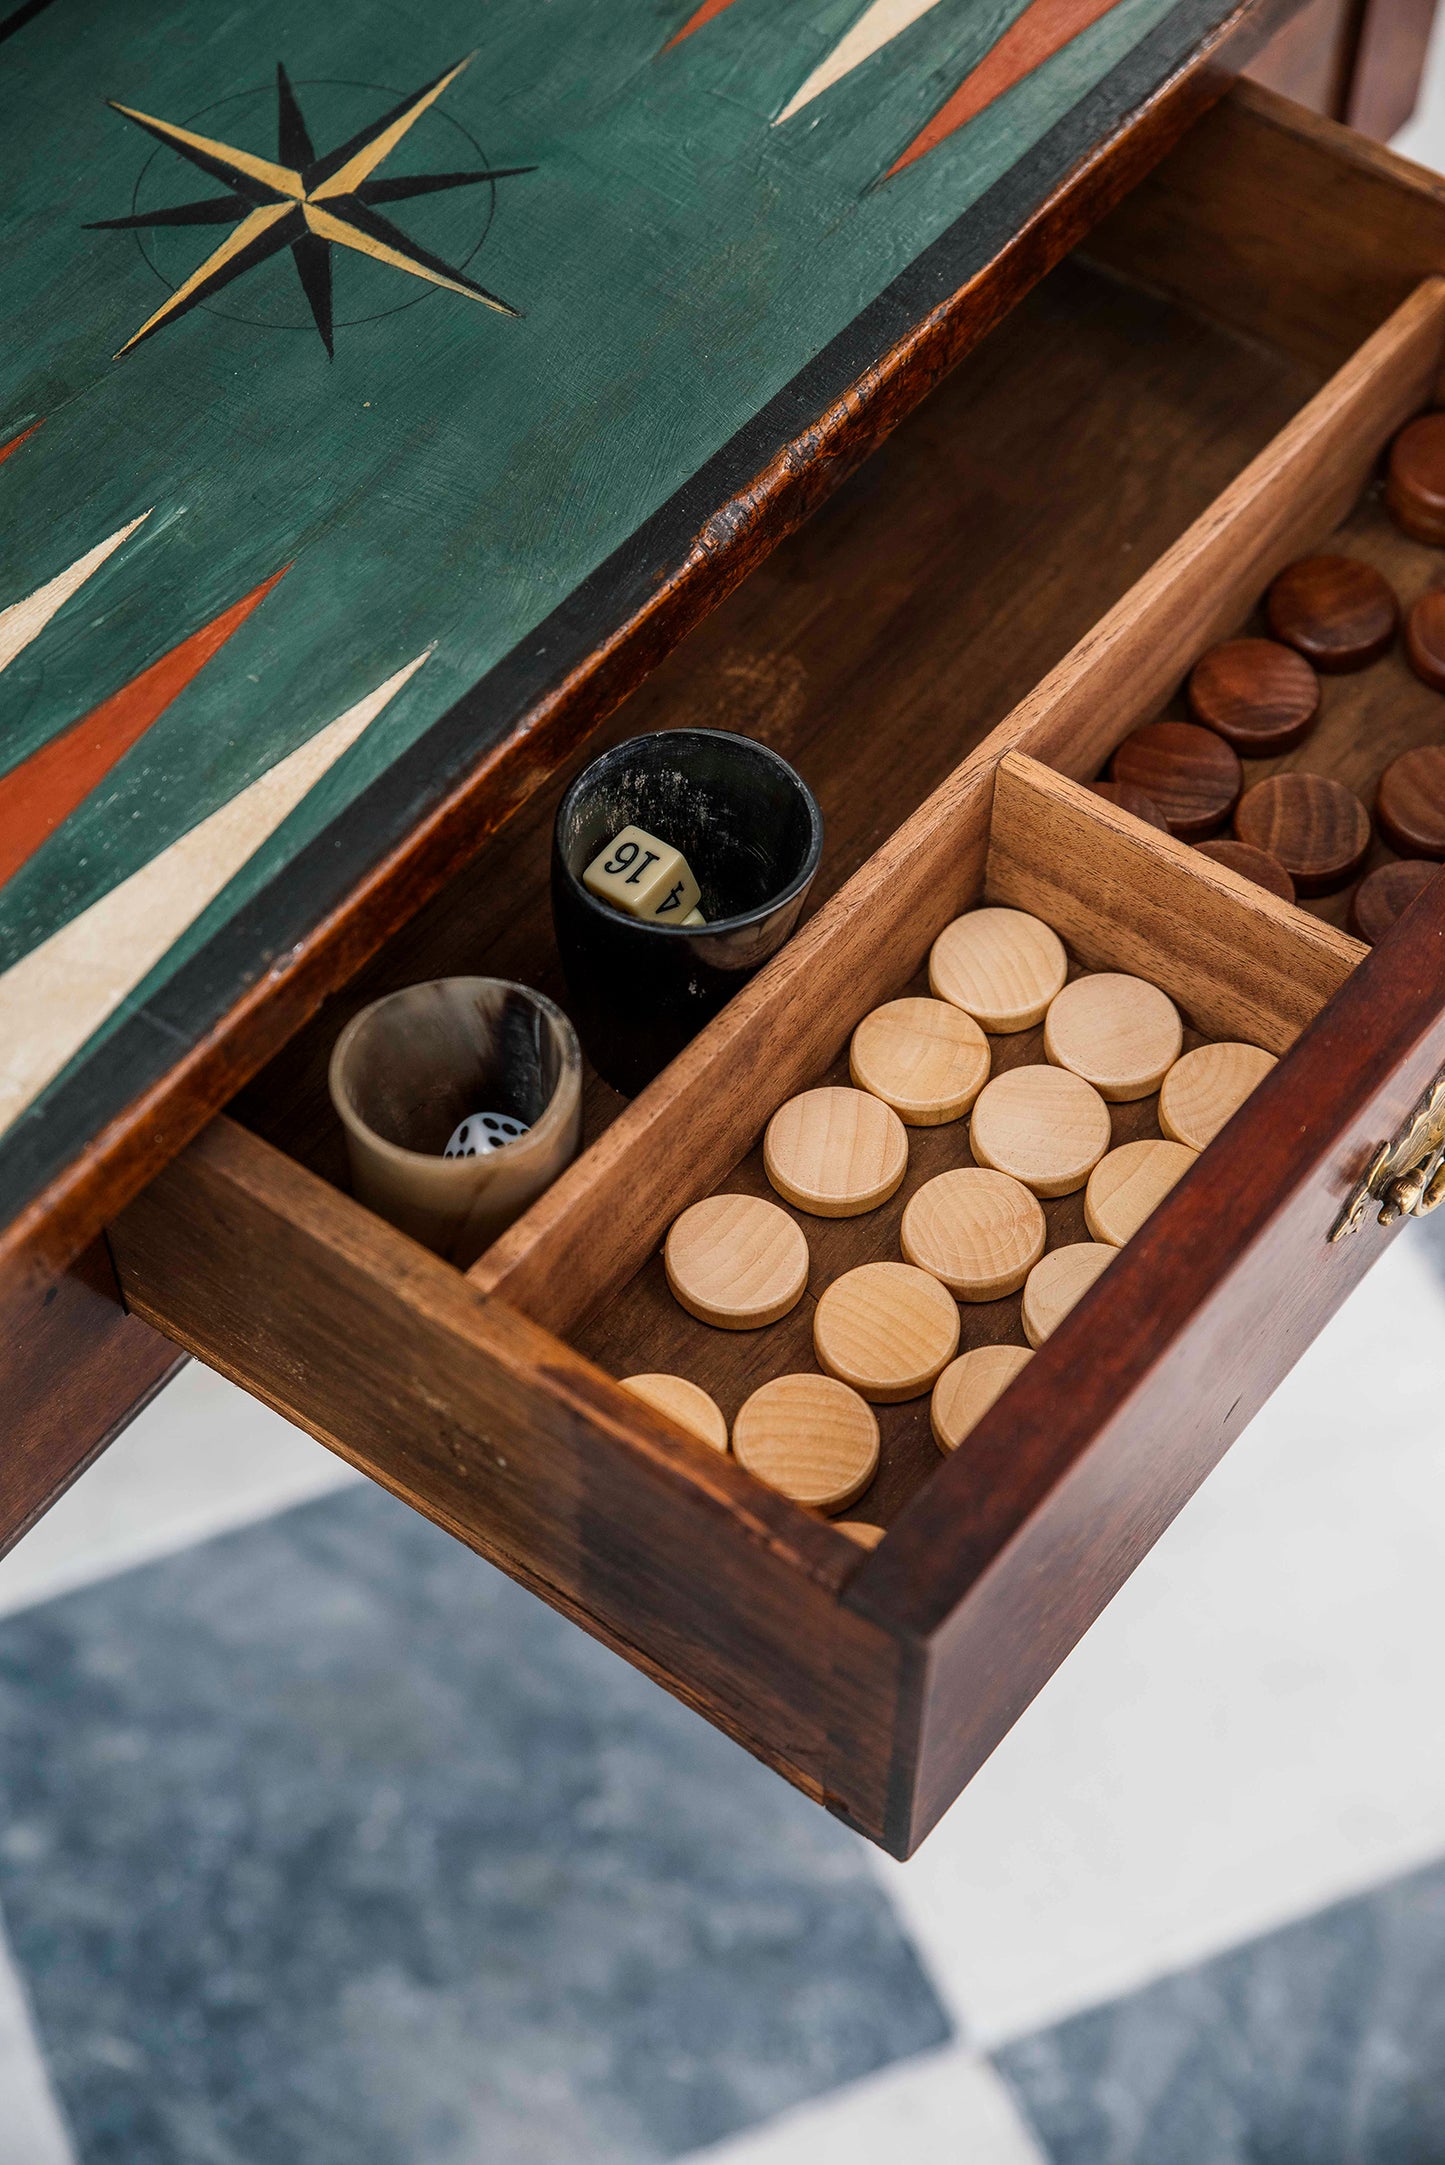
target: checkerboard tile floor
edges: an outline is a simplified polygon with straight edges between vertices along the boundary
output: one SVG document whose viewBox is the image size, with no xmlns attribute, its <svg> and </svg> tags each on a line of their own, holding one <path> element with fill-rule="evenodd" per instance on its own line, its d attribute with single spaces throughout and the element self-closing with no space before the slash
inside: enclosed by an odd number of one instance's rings
<svg viewBox="0 0 1445 2165">
<path fill-rule="evenodd" d="M 191 1366 L 0 1568 L 0 2165 L 637 2165 L 683 2157 L 729 2165 L 1203 2165 L 1397 2165 L 1445 2156 L 1445 1730 L 1437 1718 L 1445 1591 L 1445 1230 L 1432 1221 L 1398 1241 L 908 1866 L 880 1858 L 623 1665 L 207 1370 Z M 1421 111 L 1398 147 L 1445 168 L 1445 36 L 1438 37 Z"/>
<path fill-rule="evenodd" d="M 897 2154 L 922 2165 L 1253 2165 L 1266 2156 L 1388 2164 L 1445 2154 L 1445 1734 L 1433 1718 L 1445 1606 L 1445 1238 L 1430 1223 L 1398 1241 L 908 1866 L 882 1859 L 617 1660 L 208 1372 L 193 1365 L 0 1571 L 0 2165 L 473 2165 L 628 2165 L 692 2155 L 731 2165 L 850 2165 Z"/>
</svg>

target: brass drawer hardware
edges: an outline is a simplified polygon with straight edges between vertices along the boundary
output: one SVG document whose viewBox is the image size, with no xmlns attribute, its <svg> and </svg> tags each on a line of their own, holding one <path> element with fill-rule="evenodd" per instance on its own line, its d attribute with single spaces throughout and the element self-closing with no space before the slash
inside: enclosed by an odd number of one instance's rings
<svg viewBox="0 0 1445 2165">
<path fill-rule="evenodd" d="M 1381 1144 L 1334 1226 L 1329 1239 L 1336 1242 L 1360 1228 L 1373 1202 L 1379 1202 L 1378 1222 L 1385 1227 L 1407 1214 L 1422 1218 L 1445 1201 L 1445 1071 L 1441 1070 L 1391 1140 Z"/>
</svg>

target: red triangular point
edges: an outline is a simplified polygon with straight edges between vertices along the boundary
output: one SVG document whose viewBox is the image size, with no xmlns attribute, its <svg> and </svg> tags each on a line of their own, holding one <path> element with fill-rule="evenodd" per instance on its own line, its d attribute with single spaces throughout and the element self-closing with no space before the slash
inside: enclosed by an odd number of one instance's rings
<svg viewBox="0 0 1445 2165">
<path fill-rule="evenodd" d="M 662 50 L 666 51 L 683 41 L 723 12 L 733 4 L 733 0 L 703 0 L 683 26 L 667 41 Z"/>
<path fill-rule="evenodd" d="M 21 445 L 43 425 L 43 419 L 34 422 L 7 441 L 0 445 L 0 464 L 2 464 L 19 449 Z"/>
<path fill-rule="evenodd" d="M 1119 0 L 1033 0 L 983 59 L 908 146 L 883 178 L 888 179 L 922 158 L 980 114 L 1117 5 Z"/>
<path fill-rule="evenodd" d="M 74 810 L 228 640 L 289 569 L 288 565 L 194 632 L 0 780 L 0 885 L 9 879 Z"/>
</svg>

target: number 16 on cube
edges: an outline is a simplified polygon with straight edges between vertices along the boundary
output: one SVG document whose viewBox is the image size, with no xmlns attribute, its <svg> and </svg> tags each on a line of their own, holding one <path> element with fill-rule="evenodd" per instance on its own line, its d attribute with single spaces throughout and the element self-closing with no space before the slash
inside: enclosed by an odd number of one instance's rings
<svg viewBox="0 0 1445 2165">
<path fill-rule="evenodd" d="M 695 914 L 701 890 L 685 858 L 676 848 L 637 826 L 629 824 L 590 862 L 582 876 L 583 884 L 594 896 L 633 916 L 666 924 L 682 924 Z"/>
</svg>

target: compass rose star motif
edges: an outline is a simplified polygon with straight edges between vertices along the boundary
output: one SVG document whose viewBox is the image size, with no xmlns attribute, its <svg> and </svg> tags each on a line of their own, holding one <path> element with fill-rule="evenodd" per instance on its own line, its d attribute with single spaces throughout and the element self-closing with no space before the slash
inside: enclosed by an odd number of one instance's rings
<svg viewBox="0 0 1445 2165">
<path fill-rule="evenodd" d="M 277 157 L 274 161 L 120 104 L 111 107 L 229 190 L 222 196 L 94 223 L 92 230 L 227 225 L 235 228 L 118 350 L 116 359 L 275 254 L 289 246 L 302 288 L 328 355 L 333 355 L 332 249 L 343 247 L 511 316 L 522 313 L 416 242 L 379 212 L 377 205 L 526 174 L 535 167 L 497 168 L 386 179 L 373 177 L 414 125 L 470 64 L 470 55 L 406 98 L 331 152 L 318 156 L 285 67 L 277 64 Z"/>
</svg>

